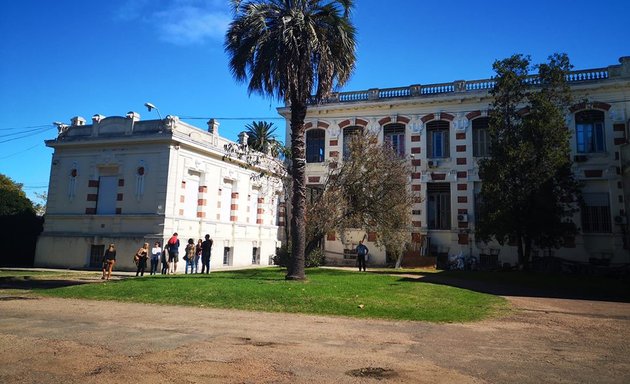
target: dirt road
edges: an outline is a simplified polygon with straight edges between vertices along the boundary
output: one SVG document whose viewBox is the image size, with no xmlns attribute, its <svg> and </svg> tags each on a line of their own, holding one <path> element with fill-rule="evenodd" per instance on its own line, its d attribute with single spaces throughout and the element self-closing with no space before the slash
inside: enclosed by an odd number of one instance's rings
<svg viewBox="0 0 630 384">
<path fill-rule="evenodd" d="M 158 383 L 369 383 L 373 382 L 402 383 L 630 383 L 630 304 L 579 300 L 509 297 L 515 309 L 505 317 L 471 324 L 441 324 L 364 320 L 288 314 L 274 314 L 229 310 L 43 298 L 4 292 L 0 295 L 0 383 Z"/>
</svg>

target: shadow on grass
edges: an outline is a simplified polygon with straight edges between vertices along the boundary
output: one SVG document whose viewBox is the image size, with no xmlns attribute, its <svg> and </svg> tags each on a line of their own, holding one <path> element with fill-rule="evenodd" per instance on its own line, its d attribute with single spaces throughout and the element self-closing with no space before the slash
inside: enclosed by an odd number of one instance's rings
<svg viewBox="0 0 630 384">
<path fill-rule="evenodd" d="M 0 289 L 17 289 L 21 290 L 42 289 L 51 289 L 70 286 L 88 284 L 92 282 L 82 281 L 74 279 L 44 279 L 32 278 L 28 276 L 17 276 L 0 277 Z"/>
<path fill-rule="evenodd" d="M 451 286 L 477 292 L 503 296 L 515 296 L 585 300 L 621 302 L 630 302 L 630 280 L 588 276 L 572 276 L 514 271 L 502 272 L 435 271 L 427 273 L 419 272 L 404 273 L 400 280 L 406 282 L 427 283 Z M 386 273 L 380 271 L 376 273 Z"/>
</svg>

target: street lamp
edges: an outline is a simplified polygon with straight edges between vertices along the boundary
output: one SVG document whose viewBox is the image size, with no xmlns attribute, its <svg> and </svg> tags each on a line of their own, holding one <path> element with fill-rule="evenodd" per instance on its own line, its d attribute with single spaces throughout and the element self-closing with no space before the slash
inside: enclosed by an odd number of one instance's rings
<svg viewBox="0 0 630 384">
<path fill-rule="evenodd" d="M 154 108 L 156 110 L 161 121 L 162 119 L 159 109 L 156 106 L 149 102 L 147 102 L 144 104 L 147 108 L 150 113 Z"/>
</svg>

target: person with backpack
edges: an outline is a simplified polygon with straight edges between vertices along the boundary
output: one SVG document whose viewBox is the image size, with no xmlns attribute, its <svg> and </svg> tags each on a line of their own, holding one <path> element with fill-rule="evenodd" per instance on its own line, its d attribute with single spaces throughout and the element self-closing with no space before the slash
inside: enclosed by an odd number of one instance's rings
<svg viewBox="0 0 630 384">
<path fill-rule="evenodd" d="M 194 263 L 196 247 L 193 239 L 191 238 L 190 237 L 186 246 L 184 259 L 186 262 L 185 270 L 185 274 L 188 274 L 188 270 L 190 267 L 190 271 L 191 275 L 194 272 L 193 267 L 194 267 Z"/>
<path fill-rule="evenodd" d="M 359 271 L 364 270 L 362 271 L 366 271 L 366 258 L 368 254 L 369 250 L 363 243 L 363 240 L 361 240 L 356 248 L 357 255 L 357 259 Z"/>
<path fill-rule="evenodd" d="M 168 240 L 167 245 L 168 245 L 169 265 L 170 273 L 174 273 L 177 269 L 177 264 L 178 260 L 179 250 L 180 243 L 178 237 L 178 233 L 174 233 L 172 237 Z"/>
</svg>

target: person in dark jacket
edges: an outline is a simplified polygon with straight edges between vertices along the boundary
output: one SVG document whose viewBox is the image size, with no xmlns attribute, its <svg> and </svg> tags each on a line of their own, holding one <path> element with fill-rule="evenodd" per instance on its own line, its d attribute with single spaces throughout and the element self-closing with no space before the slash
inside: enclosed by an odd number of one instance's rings
<svg viewBox="0 0 630 384">
<path fill-rule="evenodd" d="M 105 279 L 109 280 L 111 278 L 111 274 L 116 260 L 116 251 L 115 246 L 112 242 L 106 250 L 103 257 L 103 275 L 101 279 Z"/>
</svg>

